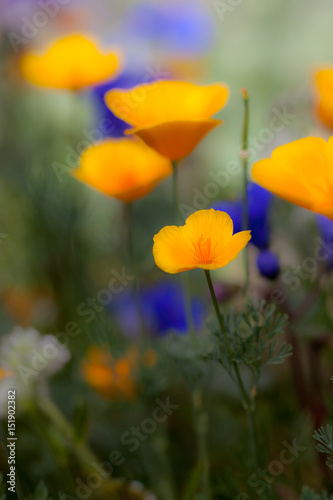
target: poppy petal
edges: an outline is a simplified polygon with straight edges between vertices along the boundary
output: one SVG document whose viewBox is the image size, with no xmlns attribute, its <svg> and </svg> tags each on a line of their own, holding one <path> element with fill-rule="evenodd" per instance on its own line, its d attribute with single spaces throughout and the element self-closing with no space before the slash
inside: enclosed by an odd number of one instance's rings
<svg viewBox="0 0 333 500">
<path fill-rule="evenodd" d="M 174 81 L 164 80 L 142 85 L 139 85 L 131 89 L 114 89 L 108 92 L 105 97 L 105 102 L 114 114 L 134 127 L 143 127 L 172 121 L 185 120 L 194 121 L 208 119 L 225 105 L 227 101 L 229 93 L 228 87 L 223 84 L 217 84 L 201 86 L 182 81 Z"/>
<path fill-rule="evenodd" d="M 317 212 L 325 214 L 328 206 L 332 203 L 331 185 L 328 158 L 328 146 L 324 139 L 316 137 L 308 137 L 279 147 L 274 150 L 271 159 L 262 160 L 254 164 L 252 171 L 252 175 L 255 181 L 278 196 L 292 203 Z"/>
<path fill-rule="evenodd" d="M 183 227 L 171 226 L 165 226 L 158 234 L 154 236 L 154 242 L 153 253 L 156 265 L 164 271 L 173 274 L 177 273 L 197 267 L 195 256 L 191 250 L 185 237 Z"/>
<path fill-rule="evenodd" d="M 79 180 L 104 193 L 126 202 L 133 201 L 144 196 L 154 188 L 162 179 L 171 174 L 172 170 L 170 162 L 162 156 L 142 142 L 128 139 L 120 139 L 118 140 L 106 140 L 95 144 L 86 149 L 81 155 L 79 168 L 73 171 L 73 175 Z"/>
<path fill-rule="evenodd" d="M 162 155 L 173 160 L 179 160 L 189 155 L 197 145 L 209 131 L 213 129 L 222 123 L 220 120 L 211 119 L 200 121 L 184 121 L 168 122 L 140 128 L 136 128 L 125 131 L 126 135 L 135 134 L 139 137 L 149 146 L 153 148 Z"/>
<path fill-rule="evenodd" d="M 61 89 L 70 89 L 75 90 L 85 86 L 92 85 L 103 81 L 112 76 L 115 77 L 120 65 L 120 57 L 119 53 L 113 51 L 107 54 L 102 53 L 98 43 L 94 40 L 78 34 L 79 35 L 70 35 L 57 40 L 41 55 L 29 52 L 22 57 L 20 63 L 23 76 L 32 83 L 40 86 Z"/>
<path fill-rule="evenodd" d="M 241 231 L 241 232 L 234 234 L 231 238 L 228 244 L 223 248 L 223 252 L 221 256 L 216 259 L 210 269 L 215 269 L 226 266 L 228 264 L 233 260 L 237 258 L 241 250 L 243 250 L 251 238 L 251 231 Z"/>
<path fill-rule="evenodd" d="M 245 231 L 232 236 L 233 225 L 232 220 L 227 213 L 211 209 L 198 211 L 187 219 L 185 225 L 181 227 L 171 226 L 164 227 L 154 238 L 154 242 L 153 253 L 157 266 L 166 272 L 173 274 L 196 268 L 207 269 L 216 269 L 222 267 L 237 257 L 238 253 L 243 249 L 251 237 L 251 231 Z"/>
</svg>

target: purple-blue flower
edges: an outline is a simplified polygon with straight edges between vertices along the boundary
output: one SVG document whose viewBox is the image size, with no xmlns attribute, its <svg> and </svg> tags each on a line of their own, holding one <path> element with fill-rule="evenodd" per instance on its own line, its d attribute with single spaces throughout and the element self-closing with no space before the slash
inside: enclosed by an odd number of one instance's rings
<svg viewBox="0 0 333 500">
<path fill-rule="evenodd" d="M 261 249 L 268 249 L 270 241 L 269 209 L 273 195 L 269 191 L 254 183 L 248 185 L 248 208 L 249 228 L 252 232 L 252 238 L 250 242 L 258 248 Z M 233 202 L 227 201 L 220 201 L 213 204 L 211 208 L 227 212 L 233 220 L 234 226 L 234 233 L 238 232 L 242 230 L 242 215 L 243 203 L 241 199 L 239 199 Z"/>
<path fill-rule="evenodd" d="M 159 50 L 172 52 L 183 55 L 200 55 L 210 49 L 213 40 L 214 26 L 208 9 L 202 4 L 194 2 L 191 0 L 170 0 L 166 2 L 155 3 L 147 1 L 143 1 L 136 5 L 129 11 L 126 26 L 126 31 L 130 34 L 132 39 L 144 40 Z"/>
<path fill-rule="evenodd" d="M 257 266 L 260 273 L 262 275 L 269 279 L 273 280 L 277 278 L 280 272 L 280 265 L 279 260 L 276 254 L 275 254 L 269 250 L 260 250 L 257 259 Z"/>
<path fill-rule="evenodd" d="M 185 308 L 184 295 L 182 288 L 178 283 L 171 281 L 161 281 L 145 287 L 140 291 L 140 304 L 136 303 L 135 296 L 130 292 L 124 292 L 113 302 L 112 311 L 115 316 L 118 326 L 126 336 L 133 337 L 140 333 L 140 323 L 142 323 L 140 316 L 139 307 L 141 307 L 141 313 L 143 317 L 144 327 L 148 332 L 154 336 L 162 336 L 172 331 L 183 334 L 187 332 L 187 325 Z M 199 298 L 193 297 L 191 303 L 191 307 L 193 322 L 196 329 L 198 329 L 202 326 L 205 315 L 205 308 L 203 303 Z"/>
<path fill-rule="evenodd" d="M 260 251 L 257 262 L 259 272 L 264 276 L 271 279 L 278 275 L 279 263 L 276 255 L 269 251 L 270 241 L 270 229 L 269 210 L 273 196 L 269 191 L 254 183 L 250 183 L 248 187 L 248 212 L 249 228 L 253 234 L 250 243 L 257 247 Z M 234 227 L 234 234 L 242 230 L 242 222 L 243 202 L 241 198 L 233 202 L 227 201 L 216 202 L 212 206 L 213 209 L 224 211 L 229 214 L 233 221 Z"/>
<path fill-rule="evenodd" d="M 325 251 L 326 261 L 329 267 L 333 269 L 333 245 L 332 247 L 333 239 L 333 221 L 327 217 L 323 215 L 317 215 L 316 220 L 317 218 L 317 224 L 322 241 L 323 239 L 322 246 L 326 246 Z"/>
<path fill-rule="evenodd" d="M 99 123 L 98 128 L 104 138 L 108 137 L 112 137 L 116 138 L 124 136 L 124 131 L 130 127 L 128 124 L 117 117 L 112 113 L 106 105 L 104 99 L 105 93 L 114 88 L 130 88 L 136 85 L 143 83 L 145 77 L 144 72 L 131 72 L 126 70 L 116 79 L 95 87 L 92 91 L 92 95 L 96 106 L 97 119 Z"/>
</svg>

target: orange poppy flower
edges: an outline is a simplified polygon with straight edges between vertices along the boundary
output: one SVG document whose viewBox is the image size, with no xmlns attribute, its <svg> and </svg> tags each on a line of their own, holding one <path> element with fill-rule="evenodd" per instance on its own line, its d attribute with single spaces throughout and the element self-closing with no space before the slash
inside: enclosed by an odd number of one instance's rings
<svg viewBox="0 0 333 500">
<path fill-rule="evenodd" d="M 233 235 L 233 223 L 231 218 L 226 212 L 211 210 L 201 210 L 188 217 L 184 226 L 165 226 L 154 238 L 153 253 L 156 265 L 164 271 L 173 274 L 197 268 L 208 270 L 218 269 L 225 266 L 230 262 L 235 259 L 251 238 L 251 231 L 243 231 Z"/>
<path fill-rule="evenodd" d="M 1 380 L 5 378 L 11 378 L 15 377 L 15 373 L 7 369 L 0 366 L 0 380 Z"/>
<path fill-rule="evenodd" d="M 117 360 L 112 357 L 110 353 L 97 346 L 92 346 L 89 350 L 87 356 L 82 365 L 82 371 L 84 378 L 87 382 L 92 387 L 103 396 L 109 398 L 124 398 L 130 400 L 135 397 L 135 390 L 134 375 L 137 369 L 137 354 L 132 348 L 127 352 L 125 356 Z"/>
<path fill-rule="evenodd" d="M 140 356 L 137 348 L 133 347 L 129 348 L 123 357 L 116 359 L 108 352 L 97 346 L 93 346 L 89 348 L 87 355 L 82 364 L 82 374 L 87 383 L 104 397 L 109 398 L 121 398 L 131 400 L 136 396 L 136 386 L 135 379 L 140 365 L 150 369 L 157 363 L 157 354 L 153 349 L 149 349 Z"/>
<path fill-rule="evenodd" d="M 120 60 L 119 54 L 113 52 L 104 54 L 96 41 L 79 34 L 64 37 L 57 40 L 42 54 L 38 54 L 30 51 L 21 57 L 21 70 L 25 78 L 35 85 L 60 89 L 64 89 L 77 90 L 83 87 L 96 84 L 113 76 L 116 76 L 116 72 L 119 68 Z"/>
<path fill-rule="evenodd" d="M 265 159 L 255 163 L 252 170 L 252 176 L 256 182 L 278 196 L 290 202 L 328 217 L 333 218 L 333 136 L 327 143 L 324 139 L 316 137 L 307 137 L 279 147 L 274 150 L 270 159 Z"/>
<path fill-rule="evenodd" d="M 141 142 L 128 139 L 119 139 L 117 140 L 108 140 L 97 143 L 86 149 L 81 155 L 79 168 L 74 170 L 73 174 L 77 179 L 106 194 L 125 202 L 130 202 L 139 199 L 147 194 L 164 178 L 172 173 L 172 167 L 170 162 L 145 144 Z"/>
<path fill-rule="evenodd" d="M 216 84 L 205 86 L 200 86 L 181 81 L 159 81 L 141 85 L 128 90 L 124 89 L 115 89 L 106 93 L 105 102 L 114 114 L 134 127 L 126 131 L 126 134 L 136 134 L 151 147 L 155 149 L 164 156 L 173 160 L 178 160 L 188 156 L 206 134 L 222 122 L 211 117 L 226 104 L 228 97 L 228 87 L 223 84 Z"/>
<path fill-rule="evenodd" d="M 316 72 L 315 77 L 316 105 L 316 112 L 320 120 L 326 125 L 331 128 L 333 128 L 333 65 L 322 68 Z"/>
</svg>

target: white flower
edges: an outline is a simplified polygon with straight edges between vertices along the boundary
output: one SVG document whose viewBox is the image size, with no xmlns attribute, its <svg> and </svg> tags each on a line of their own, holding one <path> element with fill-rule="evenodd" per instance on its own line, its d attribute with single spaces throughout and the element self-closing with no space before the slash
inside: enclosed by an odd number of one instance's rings
<svg viewBox="0 0 333 500">
<path fill-rule="evenodd" d="M 23 408 L 28 401 L 33 395 L 36 390 L 40 390 L 46 383 L 49 377 L 60 370 L 67 363 L 70 358 L 70 352 L 53 335 L 43 335 L 33 328 L 27 328 L 15 327 L 11 333 L 7 334 L 0 339 L 0 367 L 11 374 L 2 378 L 0 373 L 0 407 L 6 410 L 7 404 L 5 404 L 8 389 L 16 389 L 18 394 L 18 408 Z M 0 409 L 0 419 L 3 413 Z"/>
</svg>

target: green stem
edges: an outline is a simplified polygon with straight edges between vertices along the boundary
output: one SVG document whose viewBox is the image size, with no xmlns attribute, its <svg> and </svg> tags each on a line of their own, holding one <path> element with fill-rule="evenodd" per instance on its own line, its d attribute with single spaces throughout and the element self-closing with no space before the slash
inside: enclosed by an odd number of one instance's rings
<svg viewBox="0 0 333 500">
<path fill-rule="evenodd" d="M 153 445 L 155 449 L 157 457 L 157 468 L 161 475 L 158 479 L 160 496 L 168 500 L 174 500 L 176 497 L 173 481 L 172 472 L 169 459 L 168 448 L 168 440 L 165 428 L 164 426 L 160 426 L 157 432 L 155 433 Z M 156 480 L 156 474 L 154 479 Z"/>
<path fill-rule="evenodd" d="M 242 150 L 240 154 L 242 160 L 243 172 L 243 204 L 242 223 L 242 227 L 243 231 L 244 231 L 249 229 L 248 206 L 248 137 L 249 115 L 249 99 L 248 94 L 246 89 L 242 89 L 242 93 L 244 102 L 244 115 L 242 135 Z M 248 297 L 249 281 L 249 268 L 248 245 L 244 250 L 244 275 L 245 273 L 244 292 L 246 301 Z"/>
<path fill-rule="evenodd" d="M 259 468 L 259 462 L 258 449 L 256 435 L 255 416 L 255 412 L 254 414 L 255 409 L 253 405 L 251 405 L 251 407 L 247 409 L 246 408 L 246 412 L 248 423 L 249 433 L 250 443 L 250 447 L 253 459 L 253 464 L 255 468 Z"/>
<path fill-rule="evenodd" d="M 104 478 L 104 471 L 99 465 L 99 460 L 89 448 L 82 442 L 78 442 L 75 437 L 75 432 L 73 428 L 66 418 L 49 397 L 43 397 L 39 399 L 38 404 L 39 409 L 49 418 L 64 437 L 71 443 L 74 452 L 79 462 L 89 471 L 98 471 Z M 92 464 L 94 461 L 94 467 Z"/>
<path fill-rule="evenodd" d="M 206 277 L 210 293 L 213 303 L 215 311 L 221 331 L 225 340 L 228 352 L 231 359 L 233 359 L 233 355 L 231 345 L 229 340 L 227 334 L 223 319 L 221 315 L 217 299 L 211 278 L 209 270 L 204 270 Z"/>
<path fill-rule="evenodd" d="M 250 441 L 251 450 L 253 454 L 254 466 L 258 466 L 258 454 L 256 442 L 256 437 L 254 421 L 254 403 L 252 398 L 248 395 L 241 377 L 238 365 L 233 358 L 233 352 L 219 307 L 209 270 L 205 270 L 206 277 L 211 296 L 218 322 L 227 347 L 229 357 L 232 362 L 237 381 L 242 398 L 242 403 L 248 418 Z"/>
<path fill-rule="evenodd" d="M 175 222 L 178 226 L 182 221 L 181 220 L 179 208 L 180 202 L 179 203 L 178 172 L 179 164 L 176 160 L 172 162 L 173 174 L 172 178 L 173 190 L 173 202 L 174 216 Z"/>
<path fill-rule="evenodd" d="M 133 230 L 133 210 L 132 203 L 129 202 L 125 204 L 125 215 L 127 230 L 127 242 L 129 261 L 130 272 L 134 275 L 134 285 L 133 296 L 134 304 L 136 308 L 138 315 L 140 326 L 140 330 L 142 333 L 146 333 L 144 317 L 141 304 L 140 295 L 140 286 L 137 263 L 135 255 L 134 245 Z"/>
<path fill-rule="evenodd" d="M 132 211 L 132 204 L 129 202 L 124 205 L 127 234 L 127 243 L 130 271 L 135 277 L 135 287 L 137 290 L 137 275 L 136 262 L 134 250 L 132 222 L 133 215 Z"/>
<path fill-rule="evenodd" d="M 210 466 L 207 445 L 207 436 L 209 425 L 209 418 L 207 413 L 204 408 L 203 401 L 203 396 L 201 387 L 200 387 L 192 391 L 192 403 L 194 411 L 194 416 L 197 439 L 199 461 L 202 467 L 202 478 L 201 485 L 205 500 L 211 499 L 210 476 Z"/>
</svg>

